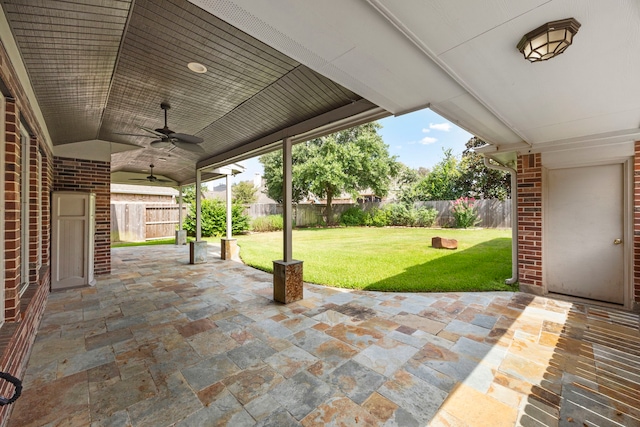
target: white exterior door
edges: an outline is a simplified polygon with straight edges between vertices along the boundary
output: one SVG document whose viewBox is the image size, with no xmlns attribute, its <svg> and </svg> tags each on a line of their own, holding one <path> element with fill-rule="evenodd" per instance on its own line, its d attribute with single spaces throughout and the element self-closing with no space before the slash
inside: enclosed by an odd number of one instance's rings
<svg viewBox="0 0 640 427">
<path fill-rule="evenodd" d="M 544 260 L 547 289 L 551 292 L 620 304 L 624 304 L 624 244 L 624 197 L 624 164 L 605 165 L 548 170 L 548 190 L 544 246 L 545 256 Z"/>
<path fill-rule="evenodd" d="M 53 194 L 52 207 L 53 212 L 52 237 L 52 289 L 61 289 L 91 284 L 93 278 L 93 225 L 92 205 L 93 199 L 91 193 L 73 192 L 57 192 Z"/>
</svg>

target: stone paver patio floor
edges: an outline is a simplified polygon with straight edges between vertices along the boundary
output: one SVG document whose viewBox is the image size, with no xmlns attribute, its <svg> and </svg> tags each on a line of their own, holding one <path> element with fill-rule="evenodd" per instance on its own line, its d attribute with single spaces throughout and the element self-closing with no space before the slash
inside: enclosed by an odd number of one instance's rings
<svg viewBox="0 0 640 427">
<path fill-rule="evenodd" d="M 272 302 L 272 276 L 235 262 L 221 260 L 210 251 L 208 264 L 188 265 L 188 247 L 160 246 L 113 249 L 113 275 L 101 277 L 95 287 L 51 293 L 24 380 L 24 394 L 15 404 L 9 426 L 254 426 L 493 426 L 640 426 L 640 336 L 638 314 L 516 293 L 476 293 L 422 294 L 349 291 L 305 284 L 305 300 L 285 306 Z"/>
</svg>

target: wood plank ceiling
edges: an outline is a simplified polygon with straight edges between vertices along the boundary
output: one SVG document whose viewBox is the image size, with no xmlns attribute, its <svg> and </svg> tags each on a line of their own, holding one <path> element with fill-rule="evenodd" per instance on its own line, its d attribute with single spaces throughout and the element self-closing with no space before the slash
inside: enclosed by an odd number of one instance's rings
<svg viewBox="0 0 640 427">
<path fill-rule="evenodd" d="M 0 0 L 19 48 L 54 145 L 96 140 L 138 144 L 145 148 L 112 155 L 112 171 L 138 172 L 155 163 L 154 172 L 180 182 L 187 182 L 193 179 L 197 162 L 277 131 L 358 101 L 361 97 L 221 20 L 184 0 Z M 204 153 L 198 154 L 176 148 L 160 149 L 148 146 L 152 139 L 118 134 L 143 134 L 140 127 L 157 128 L 164 126 L 161 102 L 169 102 L 168 126 L 176 132 L 194 134 L 204 138 Z M 189 62 L 200 62 L 209 69 L 206 74 L 195 74 L 186 67 Z"/>
</svg>

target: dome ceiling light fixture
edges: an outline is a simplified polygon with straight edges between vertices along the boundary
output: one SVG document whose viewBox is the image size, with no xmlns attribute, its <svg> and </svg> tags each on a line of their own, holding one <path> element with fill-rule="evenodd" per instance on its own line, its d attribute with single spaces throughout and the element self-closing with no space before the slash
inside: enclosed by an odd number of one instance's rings
<svg viewBox="0 0 640 427">
<path fill-rule="evenodd" d="M 563 53 L 572 43 L 574 37 L 581 25 L 576 19 L 572 18 L 549 22 L 524 35 L 516 47 L 524 56 L 524 58 L 531 62 L 536 62 L 545 61 Z"/>
</svg>

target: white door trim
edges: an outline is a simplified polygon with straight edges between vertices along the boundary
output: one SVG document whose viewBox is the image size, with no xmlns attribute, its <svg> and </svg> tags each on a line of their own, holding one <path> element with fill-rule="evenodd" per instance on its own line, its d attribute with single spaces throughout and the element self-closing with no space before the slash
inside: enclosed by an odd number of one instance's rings
<svg viewBox="0 0 640 427">
<path fill-rule="evenodd" d="M 543 232 L 542 243 L 542 290 L 545 295 L 549 293 L 547 279 L 548 253 L 545 249 L 547 240 L 550 236 L 546 219 L 549 214 L 549 205 L 548 170 L 606 165 L 622 164 L 623 168 L 623 223 L 624 255 L 623 278 L 624 297 L 623 308 L 631 311 L 633 303 L 633 248 L 634 244 L 633 227 L 633 190 L 634 186 L 633 175 L 633 157 L 623 157 L 625 158 L 608 159 L 604 161 L 582 162 L 558 165 L 548 168 L 543 165 L 542 172 L 542 228 Z M 610 303 L 602 302 L 605 306 Z"/>
</svg>

